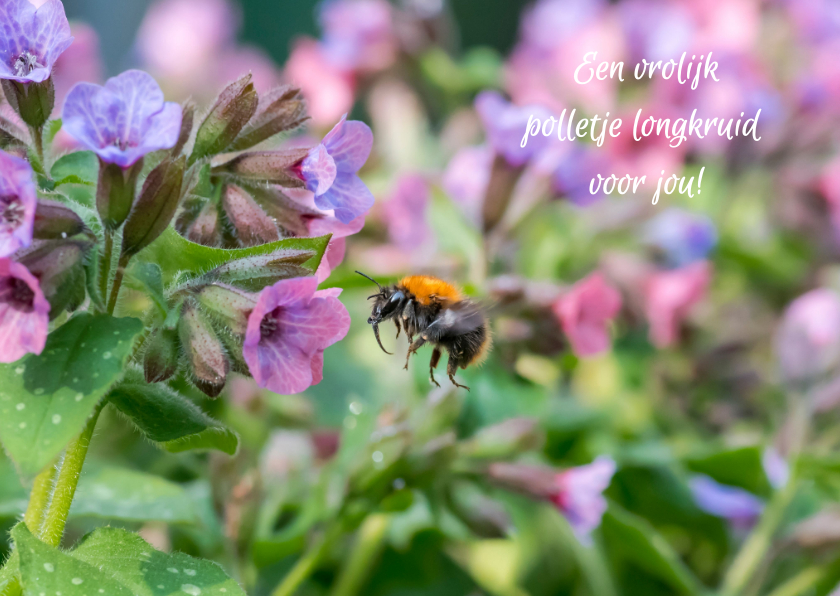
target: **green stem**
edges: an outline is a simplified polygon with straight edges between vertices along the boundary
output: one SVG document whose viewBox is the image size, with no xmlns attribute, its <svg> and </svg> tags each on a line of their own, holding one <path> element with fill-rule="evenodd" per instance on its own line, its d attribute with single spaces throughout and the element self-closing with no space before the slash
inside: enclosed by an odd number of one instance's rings
<svg viewBox="0 0 840 596">
<path fill-rule="evenodd" d="M 43 127 L 30 127 L 30 131 L 35 147 L 37 155 L 45 174 L 48 175 L 47 166 L 44 159 L 43 136 Z"/>
<path fill-rule="evenodd" d="M 103 253 L 100 259 L 100 276 L 99 281 L 100 285 L 99 289 L 103 304 L 108 294 L 108 289 L 113 248 L 113 237 L 112 232 L 106 229 L 104 233 L 105 235 L 105 241 Z"/>
<path fill-rule="evenodd" d="M 825 576 L 825 570 L 818 567 L 808 567 L 780 586 L 771 592 L 768 596 L 798 596 L 810 592 L 814 586 Z"/>
<path fill-rule="evenodd" d="M 30 495 L 29 503 L 26 511 L 24 515 L 24 522 L 32 533 L 36 535 L 40 532 L 43 523 L 45 511 L 49 504 L 55 478 L 56 474 L 56 465 L 50 464 L 36 476 Z"/>
<path fill-rule="evenodd" d="M 790 400 L 791 425 L 790 432 L 792 439 L 788 455 L 788 465 L 791 473 L 784 487 L 774 493 L 757 524 L 740 549 L 724 577 L 721 592 L 726 595 L 736 596 L 742 594 L 753 578 L 763 559 L 772 545 L 774 535 L 784 519 L 786 511 L 797 491 L 797 459 L 805 440 L 810 422 L 809 401 L 803 395 L 791 395 Z"/>
<path fill-rule="evenodd" d="M 116 271 L 113 284 L 111 289 L 111 293 L 108 301 L 107 310 L 108 314 L 113 315 L 124 275 L 125 268 L 128 264 L 128 258 L 121 257 Z"/>
<path fill-rule="evenodd" d="M 46 514 L 41 530 L 40 537 L 43 542 L 55 547 L 59 546 L 63 535 L 67 517 L 71 505 L 97 420 L 105 402 L 103 400 L 96 408 L 80 435 L 68 445 L 55 485 L 51 502 Z"/>
<path fill-rule="evenodd" d="M 341 533 L 341 524 L 335 521 L 325 532 L 301 557 L 279 585 L 273 592 L 271 596 L 292 596 L 300 586 L 317 568 L 324 556 Z"/>
<path fill-rule="evenodd" d="M 369 515 L 361 527 L 350 556 L 336 581 L 331 596 L 354 596 L 359 593 L 372 570 L 373 564 L 381 553 L 384 545 L 384 540 L 389 524 L 389 517 L 384 514 Z"/>
</svg>

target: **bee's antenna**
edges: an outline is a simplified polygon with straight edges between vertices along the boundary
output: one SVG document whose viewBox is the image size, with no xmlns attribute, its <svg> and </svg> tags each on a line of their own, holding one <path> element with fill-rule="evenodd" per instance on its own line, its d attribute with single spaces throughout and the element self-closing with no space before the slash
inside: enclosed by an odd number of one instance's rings
<svg viewBox="0 0 840 596">
<path fill-rule="evenodd" d="M 375 280 L 367 275 L 359 271 L 354 271 L 357 273 L 362 276 L 371 281 L 378 286 L 379 290 L 382 291 L 383 289 L 381 285 Z"/>
</svg>

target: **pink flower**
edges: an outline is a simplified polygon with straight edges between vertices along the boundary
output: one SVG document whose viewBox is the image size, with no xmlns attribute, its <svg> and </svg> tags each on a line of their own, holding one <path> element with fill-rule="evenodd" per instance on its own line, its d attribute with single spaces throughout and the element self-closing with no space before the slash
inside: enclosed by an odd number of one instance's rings
<svg viewBox="0 0 840 596">
<path fill-rule="evenodd" d="M 579 540 L 585 544 L 590 544 L 590 533 L 600 525 L 602 517 L 607 508 L 607 503 L 602 493 L 609 485 L 616 470 L 616 463 L 610 458 L 602 455 L 590 464 L 567 469 L 555 476 L 554 482 L 557 492 L 551 499 L 567 519 Z"/>
<path fill-rule="evenodd" d="M 343 338 L 349 329 L 350 318 L 346 309 L 338 299 L 341 289 L 316 290 L 318 282 L 313 276 L 280 281 L 260 292 L 256 305 L 249 316 L 243 348 L 243 356 L 253 377 L 260 386 L 281 394 L 299 393 L 322 380 L 323 354 L 325 349 Z"/>
<path fill-rule="evenodd" d="M 443 175 L 442 185 L 447 194 L 458 204 L 470 220 L 476 224 L 480 224 L 484 200 L 491 173 L 493 158 L 493 152 L 488 146 L 465 147 L 458 151 L 451 159 Z"/>
<path fill-rule="evenodd" d="M 325 57 L 338 68 L 345 71 L 364 71 L 371 72 L 386 69 L 396 60 L 398 49 L 392 23 L 391 6 L 386 0 L 329 0 L 322 5 L 320 13 L 320 23 L 324 33 L 321 44 Z"/>
<path fill-rule="evenodd" d="M 559 320 L 575 354 L 581 357 L 592 356 L 608 350 L 610 346 L 610 339 L 607 327 L 608 322 L 616 316 L 620 310 L 622 302 L 620 293 L 614 288 L 606 283 L 602 274 L 597 271 L 576 284 L 556 301 L 553 307 L 555 315 Z"/>
<path fill-rule="evenodd" d="M 0 363 L 12 363 L 28 353 L 40 354 L 44 347 L 47 338 L 50 306 L 40 288 L 38 280 L 21 264 L 6 258 L 0 258 Z"/>
<path fill-rule="evenodd" d="M 55 102 L 56 108 L 60 109 L 67 94 L 76 83 L 83 82 L 101 83 L 104 68 L 101 58 L 99 40 L 95 30 L 86 24 L 78 23 L 73 23 L 70 28 L 74 38 L 73 44 L 57 59 L 52 77 L 55 85 L 56 98 Z"/>
<path fill-rule="evenodd" d="M 645 286 L 646 312 L 650 328 L 650 339 L 657 347 L 664 348 L 674 343 L 677 339 L 681 322 L 687 315 L 692 307 L 703 298 L 707 290 L 711 275 L 711 267 L 708 261 L 698 261 L 682 268 L 657 272 L 650 275 Z"/>
<path fill-rule="evenodd" d="M 840 363 L 840 296 L 831 289 L 815 289 L 799 297 L 788 306 L 775 337 L 775 346 L 780 368 L 784 377 L 793 380 L 813 378 L 828 372 Z"/>
<path fill-rule="evenodd" d="M 307 102 L 308 113 L 316 126 L 324 126 L 335 121 L 352 108 L 354 102 L 355 84 L 353 76 L 339 69 L 328 61 L 317 41 L 309 38 L 302 38 L 295 41 L 285 68 L 285 78 L 292 84 L 300 88 Z"/>
<path fill-rule="evenodd" d="M 23 247 L 29 246 L 32 240 L 33 228 L 37 200 L 36 189 L 33 180 L 33 172 L 29 164 L 24 160 L 0 150 L 0 257 L 6 257 Z"/>
<path fill-rule="evenodd" d="M 408 252 L 420 248 L 431 239 L 432 233 L 426 219 L 426 214 L 430 199 L 430 192 L 426 180 L 420 175 L 403 175 L 397 182 L 397 186 L 393 196 L 384 204 L 384 213 L 390 239 L 393 244 Z"/>
<path fill-rule="evenodd" d="M 346 242 L 345 238 L 332 238 L 329 243 L 316 273 L 317 283 L 321 283 L 327 279 L 333 270 L 343 262 L 346 251 Z"/>
</svg>

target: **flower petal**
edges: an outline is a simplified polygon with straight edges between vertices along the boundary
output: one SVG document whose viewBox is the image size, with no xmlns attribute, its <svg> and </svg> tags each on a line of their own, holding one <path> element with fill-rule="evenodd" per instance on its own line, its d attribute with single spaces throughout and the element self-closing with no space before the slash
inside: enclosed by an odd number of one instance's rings
<svg viewBox="0 0 840 596">
<path fill-rule="evenodd" d="M 341 120 L 324 138 L 322 143 L 334 160 L 338 173 L 355 173 L 364 165 L 371 151 L 373 143 L 373 135 L 371 129 L 364 123 L 360 121 L 346 121 L 346 114 Z"/>
<path fill-rule="evenodd" d="M 334 210 L 336 218 L 341 222 L 347 224 L 368 211 L 374 205 L 374 198 L 371 192 L 356 174 L 348 174 L 339 172 L 333 184 L 327 192 L 320 196 L 315 196 L 315 205 L 321 210 Z"/>
</svg>

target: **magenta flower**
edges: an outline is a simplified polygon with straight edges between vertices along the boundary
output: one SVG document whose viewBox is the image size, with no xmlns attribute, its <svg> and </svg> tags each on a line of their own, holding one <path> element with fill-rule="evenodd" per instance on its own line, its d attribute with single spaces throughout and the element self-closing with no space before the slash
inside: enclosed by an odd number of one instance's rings
<svg viewBox="0 0 840 596">
<path fill-rule="evenodd" d="M 398 180 L 396 188 L 390 199 L 384 204 L 384 213 L 390 239 L 393 244 L 408 252 L 421 248 L 432 238 L 432 232 L 426 218 L 426 214 L 430 199 L 430 192 L 428 184 L 422 176 L 417 174 L 402 175 Z"/>
<path fill-rule="evenodd" d="M 749 529 L 755 522 L 763 510 L 764 504 L 759 498 L 743 489 L 737 487 L 721 484 L 706 475 L 696 475 L 689 480 L 689 487 L 693 495 L 695 502 L 699 508 L 712 515 L 726 519 L 737 529 Z"/>
<path fill-rule="evenodd" d="M 607 503 L 602 493 L 609 485 L 616 470 L 616 463 L 610 458 L 602 455 L 590 464 L 567 469 L 555 476 L 555 485 L 557 492 L 551 499 L 567 519 L 579 540 L 585 544 L 591 543 L 590 533 L 599 526 L 603 515 L 607 508 Z"/>
<path fill-rule="evenodd" d="M 707 261 L 699 261 L 680 269 L 661 271 L 651 274 L 645 286 L 646 312 L 650 328 L 650 338 L 653 344 L 661 348 L 669 346 L 677 340 L 681 323 L 693 306 L 703 298 L 707 290 L 711 275 L 711 267 Z"/>
<path fill-rule="evenodd" d="M 525 148 L 521 147 L 521 143 L 528 127 L 529 121 L 532 116 L 543 122 L 551 115 L 542 106 L 516 106 L 506 101 L 497 91 L 483 91 L 475 98 L 475 107 L 483 123 L 489 143 L 497 154 L 502 155 L 511 166 L 523 166 L 548 146 L 551 141 L 551 136 L 543 136 L 541 132 L 534 136 L 529 136 Z"/>
<path fill-rule="evenodd" d="M 256 305 L 249 316 L 243 348 L 243 355 L 253 377 L 260 386 L 281 394 L 296 394 L 322 381 L 323 355 L 325 349 L 343 338 L 349 329 L 350 317 L 345 307 L 338 299 L 341 289 L 316 290 L 318 281 L 313 277 L 283 280 L 262 290 L 258 296 Z"/>
<path fill-rule="evenodd" d="M 63 127 L 80 143 L 97 154 L 102 161 L 128 168 L 148 153 L 173 147 L 177 141 L 181 128 L 182 110 L 178 104 L 164 101 L 164 95 L 157 83 L 149 74 L 136 70 L 129 70 L 107 81 L 104 86 L 87 83 L 79 83 L 68 93 L 63 110 Z"/>
<path fill-rule="evenodd" d="M 776 354 L 783 377 L 790 380 L 814 379 L 836 368 L 840 362 L 840 296 L 833 290 L 821 288 L 811 291 L 799 297 L 788 306 L 776 334 L 775 341 Z"/>
<path fill-rule="evenodd" d="M 0 0 L 0 79 L 14 80 L 23 83 L 40 83 L 49 78 L 56 60 L 74 42 L 61 0 L 49 0 L 37 9 L 27 0 Z"/>
<path fill-rule="evenodd" d="M 321 210 L 334 210 L 336 216 L 342 223 L 348 223 L 369 210 L 374 202 L 373 196 L 357 174 L 369 156 L 373 141 L 373 136 L 369 127 L 361 121 L 347 121 L 345 114 L 336 126 L 327 134 L 319 145 L 311 150 L 298 167 L 298 174 L 315 196 L 315 205 Z"/>
<path fill-rule="evenodd" d="M 574 353 L 581 357 L 592 356 L 608 350 L 610 346 L 610 338 L 607 325 L 620 311 L 622 302 L 620 293 L 614 288 L 606 283 L 602 274 L 597 271 L 577 283 L 554 303 L 553 310 L 570 342 Z"/>
<path fill-rule="evenodd" d="M 319 284 L 326 280 L 334 269 L 340 265 L 344 259 L 346 251 L 346 238 L 332 238 L 330 241 L 316 272 L 316 278 Z"/>
<path fill-rule="evenodd" d="M 23 247 L 29 246 L 32 240 L 33 226 L 37 201 L 36 189 L 33 180 L 33 172 L 27 161 L 11 155 L 0 150 L 0 257 L 7 257 Z"/>
<path fill-rule="evenodd" d="M 50 305 L 45 298 L 38 281 L 23 265 L 6 258 L 0 258 L 0 363 L 12 363 L 28 353 L 40 354 L 45 345 L 48 329 Z"/>
</svg>

